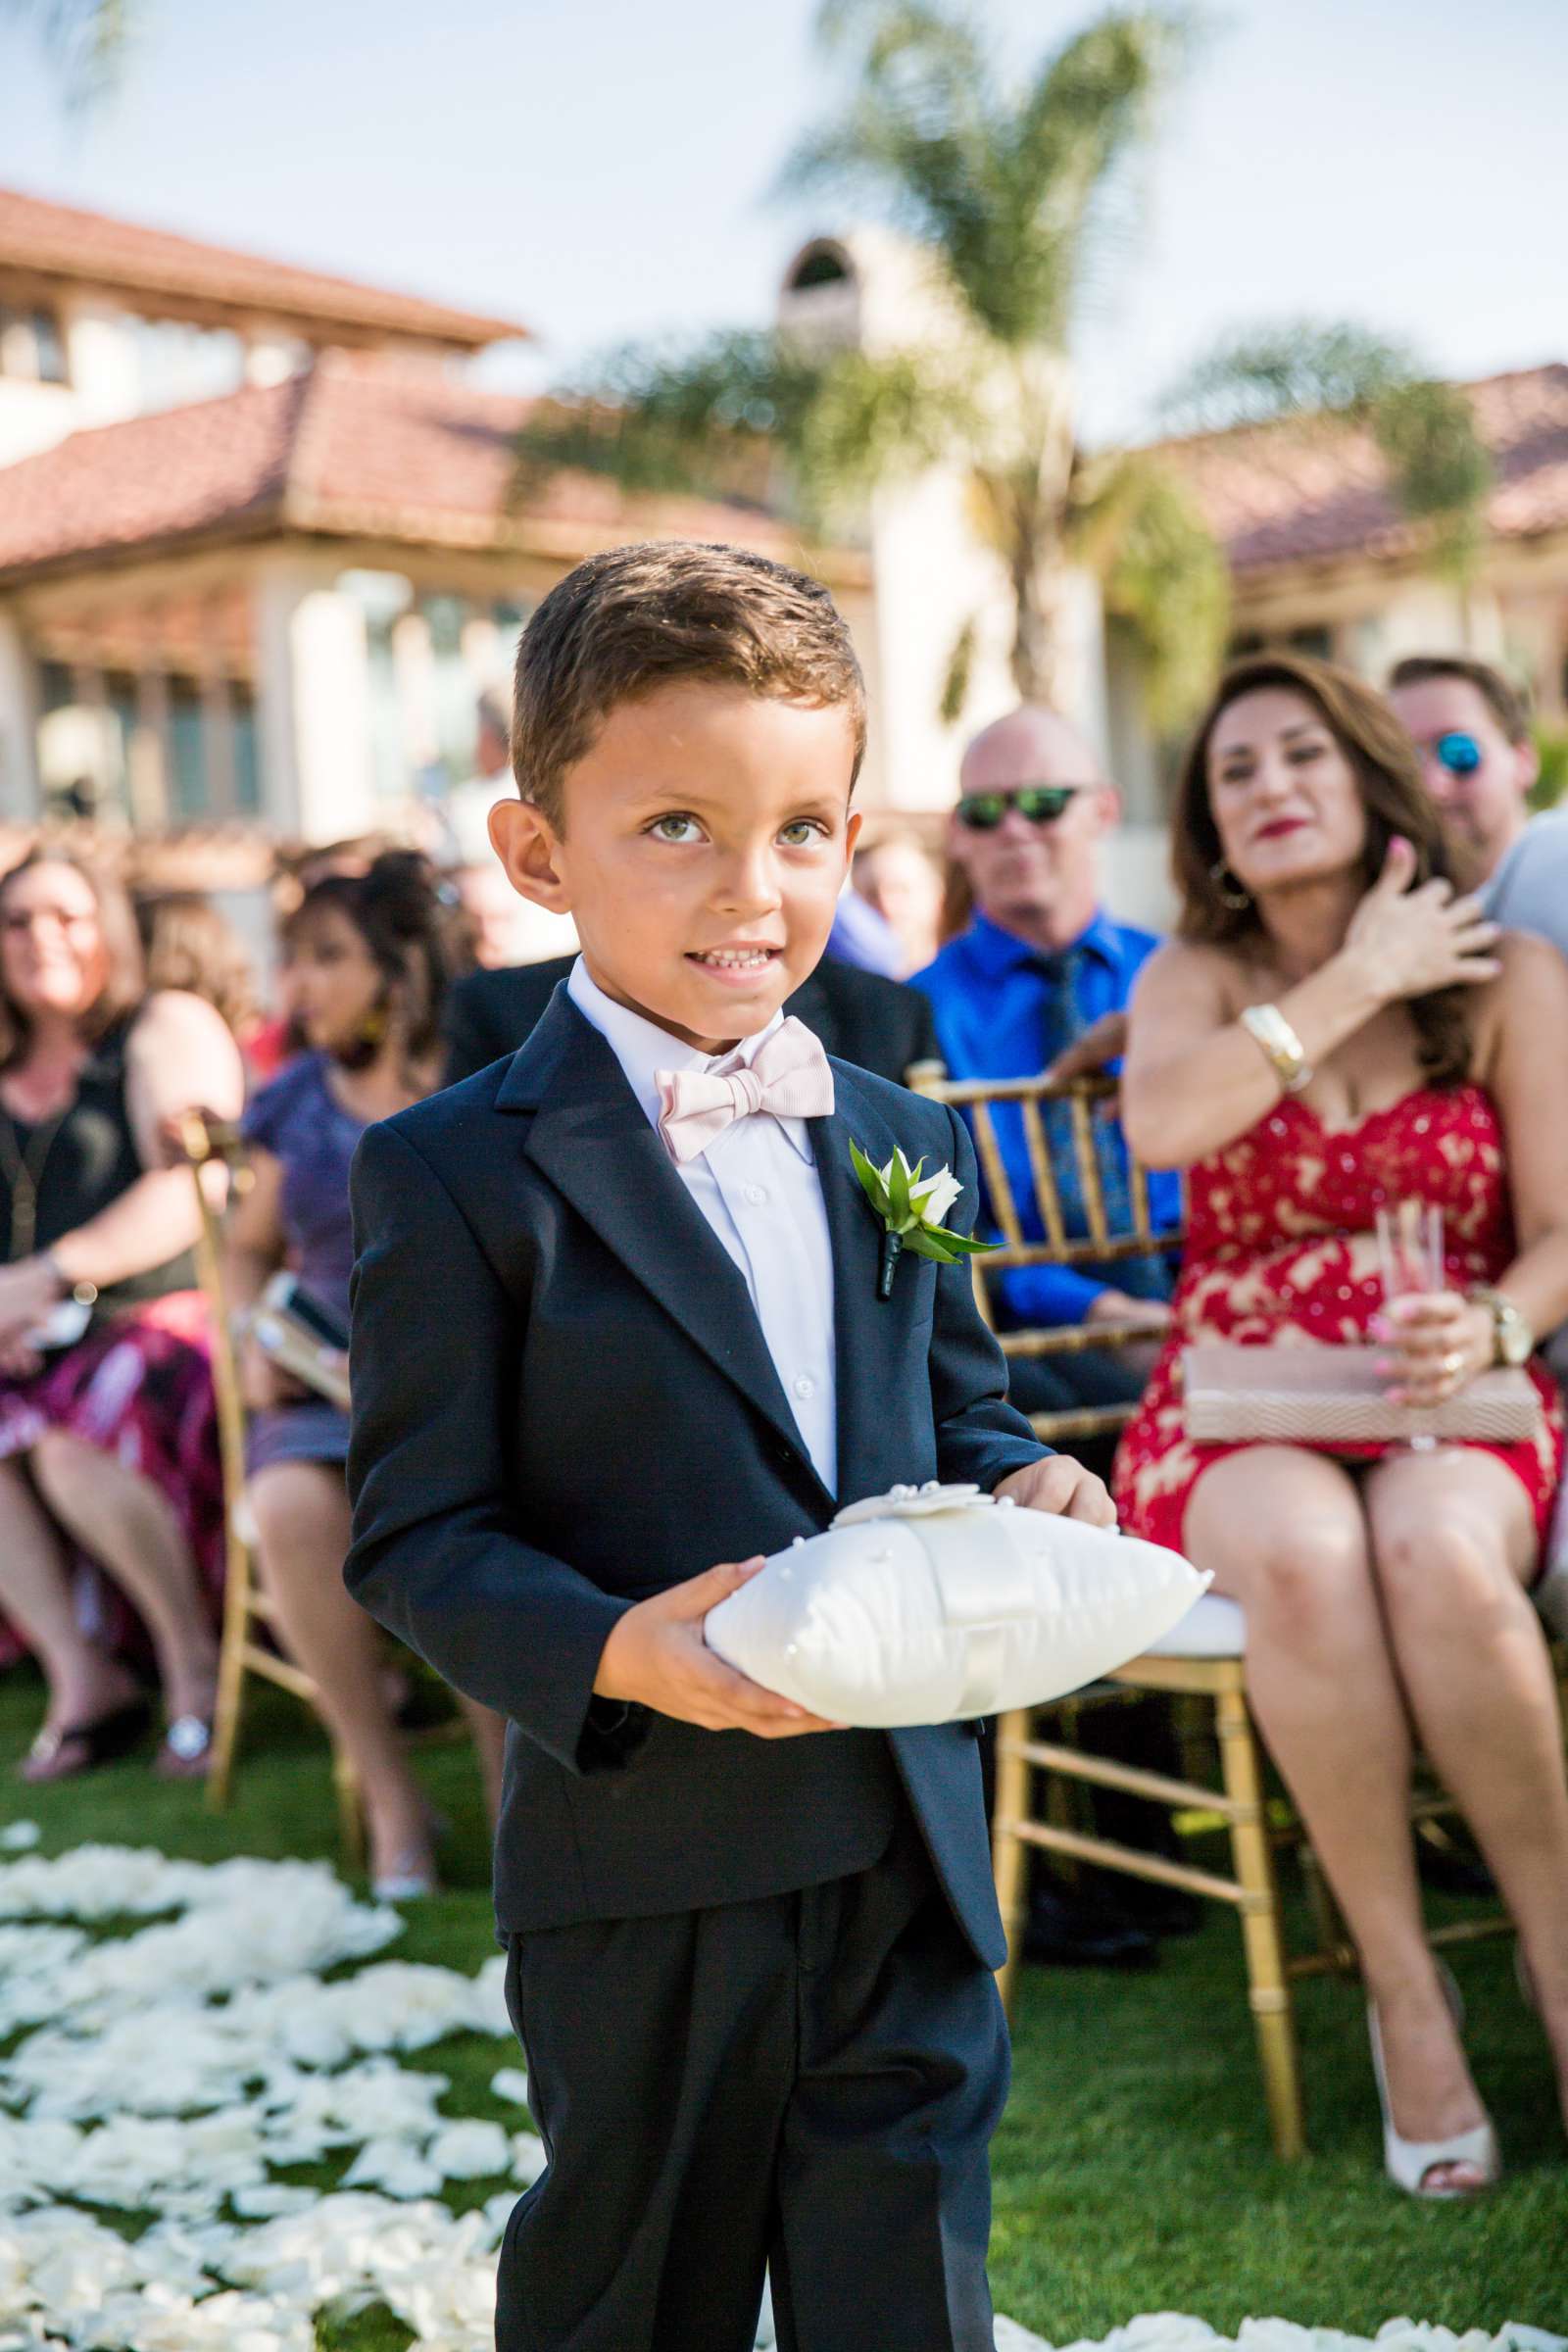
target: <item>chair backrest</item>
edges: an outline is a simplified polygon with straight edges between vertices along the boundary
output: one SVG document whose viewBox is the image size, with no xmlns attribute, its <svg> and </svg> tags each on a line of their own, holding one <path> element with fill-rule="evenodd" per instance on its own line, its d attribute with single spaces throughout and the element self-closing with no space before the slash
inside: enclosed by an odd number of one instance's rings
<svg viewBox="0 0 1568 2352">
<path fill-rule="evenodd" d="M 1009 1359 L 1149 1347 L 1148 1328 L 1122 1322 L 1004 1328 L 994 1288 L 1009 1269 L 1031 1266 L 1102 1266 L 1180 1248 L 1182 1227 L 1154 1225 L 1146 1173 L 1106 1115 L 1119 1095 L 1115 1079 L 1098 1074 L 1051 1084 L 1043 1077 L 964 1081 L 948 1079 L 940 1063 L 923 1063 L 908 1073 L 911 1089 L 959 1109 L 971 1130 L 985 1191 L 985 1205 L 1002 1244 L 970 1260 L 979 1309 Z M 1037 1434 L 1049 1440 L 1105 1434 L 1123 1425 L 1134 1408 L 1128 1403 L 1031 1415 Z M 1018 1200 L 999 1137 L 996 1114 L 1004 1106 L 1013 1106 L 1021 1123 L 1033 1193 L 1033 1202 Z M 1087 1232 L 1073 1233 L 1064 1200 L 1062 1155 L 1070 1160 L 1072 1186 Z M 1107 1156 L 1116 1152 L 1118 1181 L 1107 1186 Z M 1109 1203 L 1125 1196 L 1127 1214 L 1118 1221 Z M 1025 1237 L 1030 1222 L 1044 1230 L 1039 1240 Z"/>
</svg>

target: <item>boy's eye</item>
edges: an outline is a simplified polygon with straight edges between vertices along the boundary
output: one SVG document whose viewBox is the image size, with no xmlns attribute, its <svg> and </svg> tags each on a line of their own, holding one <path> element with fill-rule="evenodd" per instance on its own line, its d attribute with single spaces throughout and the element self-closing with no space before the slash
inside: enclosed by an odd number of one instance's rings
<svg viewBox="0 0 1568 2352">
<path fill-rule="evenodd" d="M 816 818 L 802 818 L 791 822 L 781 829 L 780 838 L 789 846 L 805 846 L 813 838 L 824 838 L 827 830 Z"/>
<path fill-rule="evenodd" d="M 695 817 L 681 812 L 673 812 L 657 818 L 649 829 L 656 838 L 672 843 L 687 843 L 700 838 L 701 830 Z"/>
</svg>

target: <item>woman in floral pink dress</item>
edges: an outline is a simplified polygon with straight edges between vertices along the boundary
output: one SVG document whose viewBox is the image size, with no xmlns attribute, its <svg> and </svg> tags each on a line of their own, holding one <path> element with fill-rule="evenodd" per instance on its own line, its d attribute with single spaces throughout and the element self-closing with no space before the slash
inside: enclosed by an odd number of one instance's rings
<svg viewBox="0 0 1568 2352">
<path fill-rule="evenodd" d="M 1514 1918 L 1568 2115 L 1568 1788 L 1547 1649 L 1529 1597 L 1562 1463 L 1562 1422 L 1549 1377 L 1531 1364 L 1542 1409 L 1535 1438 L 1510 1445 L 1206 1445 L 1185 1435 L 1180 1352 L 1199 1339 L 1281 1347 L 1381 1340 L 1390 1387 L 1412 1405 L 1434 1405 L 1568 1316 L 1568 969 L 1543 942 L 1499 935 L 1454 888 L 1450 853 L 1403 734 L 1379 697 L 1349 674 L 1292 656 L 1245 661 L 1227 676 L 1188 757 L 1174 827 L 1181 935 L 1146 966 L 1132 1009 L 1122 1106 L 1129 1141 L 1146 1161 L 1188 1170 L 1190 1233 L 1168 1345 L 1116 1460 L 1116 1497 L 1129 1530 L 1181 1547 L 1246 1609 L 1249 1690 L 1260 1728 L 1298 1805 L 1360 1953 L 1384 2105 L 1386 2164 L 1399 2185 L 1427 2197 L 1476 2194 L 1499 2170 L 1495 2137 L 1467 2066 L 1450 1992 L 1425 1939 L 1407 1813 L 1412 1752 L 1424 1750 L 1470 1821 Z M 1385 1309 L 1376 1238 L 1377 1210 L 1414 1198 L 1444 1212 L 1444 1287 Z"/>
</svg>

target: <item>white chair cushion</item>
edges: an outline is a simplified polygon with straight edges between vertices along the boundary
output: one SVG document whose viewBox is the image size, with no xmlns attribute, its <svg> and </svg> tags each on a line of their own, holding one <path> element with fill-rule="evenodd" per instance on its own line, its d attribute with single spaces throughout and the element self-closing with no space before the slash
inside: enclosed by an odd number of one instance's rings
<svg viewBox="0 0 1568 2352">
<path fill-rule="evenodd" d="M 1241 1658 L 1245 1653 L 1246 1623 L 1244 1610 L 1239 1602 L 1212 1592 L 1204 1592 L 1168 1632 L 1150 1643 L 1148 1654 L 1201 1658 Z"/>
<path fill-rule="evenodd" d="M 938 1486 L 866 1499 L 839 1513 L 829 1531 L 771 1557 L 752 1580 L 710 1613 L 704 1630 L 710 1648 L 754 1681 L 831 1720 L 867 1728 L 891 1728 L 964 1719 L 1036 1704 L 1079 1689 L 1148 1648 L 1188 1613 L 1206 1582 L 1181 1556 L 1147 1543 L 980 1495 L 972 1487 Z"/>
</svg>

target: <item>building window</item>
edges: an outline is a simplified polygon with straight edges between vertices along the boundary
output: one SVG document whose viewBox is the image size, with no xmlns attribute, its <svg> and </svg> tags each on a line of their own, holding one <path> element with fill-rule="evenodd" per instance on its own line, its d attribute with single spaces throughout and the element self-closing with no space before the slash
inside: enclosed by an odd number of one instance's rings
<svg viewBox="0 0 1568 2352">
<path fill-rule="evenodd" d="M 57 314 L 51 309 L 41 307 L 24 312 L 0 306 L 0 377 L 66 386 L 69 376 L 65 340 Z"/>
<path fill-rule="evenodd" d="M 237 682 L 230 688 L 230 710 L 234 798 L 236 810 L 240 815 L 255 816 L 261 811 L 261 785 L 257 724 L 254 698 L 248 686 Z"/>
</svg>

